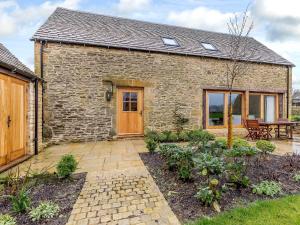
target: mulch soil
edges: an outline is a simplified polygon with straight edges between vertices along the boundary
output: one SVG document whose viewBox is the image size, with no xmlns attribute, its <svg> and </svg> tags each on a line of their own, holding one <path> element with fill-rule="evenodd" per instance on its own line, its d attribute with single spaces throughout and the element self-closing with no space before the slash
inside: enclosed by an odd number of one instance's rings
<svg viewBox="0 0 300 225">
<path fill-rule="evenodd" d="M 11 204 L 8 198 L 0 198 L 0 214 L 5 214 L 7 213 L 15 217 L 17 221 L 17 224 L 28 225 L 45 225 L 43 224 L 52 225 L 57 225 L 66 224 L 70 215 L 74 205 L 80 193 L 85 181 L 86 173 L 82 173 L 78 174 L 74 174 L 71 178 L 67 179 L 59 179 L 53 174 L 29 180 L 32 184 L 29 189 L 29 193 L 31 200 L 31 207 L 36 207 L 42 201 L 51 201 L 59 205 L 60 209 L 59 215 L 52 219 L 42 220 L 37 222 L 33 222 L 28 215 L 28 213 L 13 213 L 11 209 Z M 5 189 L 4 192 L 5 195 Z"/>
<path fill-rule="evenodd" d="M 195 196 L 198 188 L 202 185 L 207 184 L 206 178 L 199 175 L 199 171 L 195 170 L 193 172 L 193 180 L 186 182 L 184 182 L 178 178 L 176 171 L 169 171 L 164 158 L 158 153 L 151 154 L 149 153 L 141 153 L 140 155 L 144 163 L 161 191 L 168 202 L 173 211 L 177 216 L 180 221 L 184 222 L 198 218 L 202 216 L 212 216 L 217 213 L 212 209 L 214 208 L 204 206 Z M 294 156 L 280 156 L 270 155 L 267 160 L 257 160 L 260 158 L 256 157 L 247 160 L 247 176 L 250 178 L 252 185 L 264 180 L 273 180 L 281 183 L 285 195 L 299 193 L 300 191 L 300 184 L 293 180 L 293 176 L 296 171 L 300 171 L 300 156 L 292 155 Z M 222 198 L 219 203 L 222 211 L 230 209 L 238 206 L 242 206 L 246 205 L 250 202 L 261 199 L 267 199 L 271 197 L 257 195 L 252 193 L 251 185 L 250 187 L 237 189 L 233 187 L 226 192 L 222 194 Z"/>
</svg>

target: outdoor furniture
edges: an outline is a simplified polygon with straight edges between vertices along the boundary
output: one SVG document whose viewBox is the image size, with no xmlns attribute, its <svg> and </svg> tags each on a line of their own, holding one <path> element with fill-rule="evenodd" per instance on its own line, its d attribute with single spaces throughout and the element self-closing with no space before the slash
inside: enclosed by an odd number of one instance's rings
<svg viewBox="0 0 300 225">
<path fill-rule="evenodd" d="M 288 138 L 291 139 L 293 138 L 293 127 L 299 123 L 295 122 L 291 122 L 287 120 L 277 120 L 279 121 L 269 122 L 259 122 L 260 127 L 261 126 L 264 126 L 267 130 L 267 132 L 268 134 L 266 139 L 268 140 L 271 136 L 270 132 L 271 130 L 269 129 L 273 126 L 277 127 L 276 132 L 276 137 L 279 138 L 281 137 L 280 132 L 280 127 L 285 126 L 283 127 L 287 127 L 288 131 L 289 131 L 287 135 Z"/>
<path fill-rule="evenodd" d="M 292 127 L 290 127 L 287 125 L 283 126 L 279 126 L 275 128 L 274 127 L 275 135 L 277 138 L 284 137 L 288 138 L 289 136 L 289 128 L 292 129 Z M 280 118 L 279 117 L 278 122 L 288 122 L 290 121 L 286 118 Z"/>
<path fill-rule="evenodd" d="M 246 122 L 245 126 L 248 131 L 248 133 L 247 137 L 249 138 L 249 137 L 253 140 L 257 139 L 268 138 L 266 137 L 270 134 L 269 133 L 265 127 L 260 126 L 259 120 L 251 120 L 247 119 Z"/>
</svg>

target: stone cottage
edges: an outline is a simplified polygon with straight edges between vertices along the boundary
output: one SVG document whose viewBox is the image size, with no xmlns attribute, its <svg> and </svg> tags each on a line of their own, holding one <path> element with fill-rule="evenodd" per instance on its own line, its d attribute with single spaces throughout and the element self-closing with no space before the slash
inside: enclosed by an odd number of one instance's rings
<svg viewBox="0 0 300 225">
<path fill-rule="evenodd" d="M 185 128 L 195 128 L 218 129 L 227 127 L 228 95 L 226 88 L 225 68 L 229 59 L 228 46 L 231 36 L 226 34 L 146 22 L 58 8 L 31 38 L 35 44 L 35 72 L 45 80 L 43 99 L 43 125 L 44 135 L 53 142 L 100 140 L 106 139 L 114 135 L 121 136 L 142 136 L 146 130 L 165 130 L 174 129 L 174 111 L 176 106 L 189 121 Z M 242 119 L 247 118 L 261 118 L 267 121 L 275 120 L 280 117 L 286 117 L 290 114 L 291 102 L 291 85 L 293 64 L 252 38 L 248 38 L 251 48 L 255 50 L 247 62 L 248 66 L 247 73 L 235 82 L 233 99 L 233 117 L 234 127 L 239 128 L 243 127 Z"/>
<path fill-rule="evenodd" d="M 25 160 L 32 155 L 38 152 L 42 147 L 42 123 L 41 118 L 42 113 L 41 102 L 42 93 L 41 84 L 42 80 L 38 77 L 28 68 L 17 59 L 5 46 L 0 43 L 0 172 L 15 165 L 20 162 Z"/>
</svg>

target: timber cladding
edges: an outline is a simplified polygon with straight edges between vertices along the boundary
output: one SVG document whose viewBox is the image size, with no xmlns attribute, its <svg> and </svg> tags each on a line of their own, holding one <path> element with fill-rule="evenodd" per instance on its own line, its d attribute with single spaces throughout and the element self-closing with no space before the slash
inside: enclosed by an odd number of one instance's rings
<svg viewBox="0 0 300 225">
<path fill-rule="evenodd" d="M 117 132 L 117 87 L 141 87 L 144 91 L 144 109 L 143 113 L 144 121 L 144 129 L 165 130 L 174 129 L 174 118 L 173 114 L 176 104 L 189 121 L 185 128 L 192 128 L 201 127 L 203 123 L 203 90 L 224 88 L 226 84 L 225 69 L 225 61 L 220 59 L 145 52 L 66 44 L 52 43 L 48 42 L 44 49 L 44 78 L 46 82 L 44 101 L 44 110 L 45 128 L 48 132 L 52 142 L 101 140 L 106 139 L 113 133 Z M 284 97 L 284 113 L 286 113 L 286 100 L 288 67 L 284 66 L 252 63 L 246 75 L 237 79 L 234 88 L 239 90 L 263 92 L 262 91 L 283 93 Z M 40 43 L 35 43 L 35 62 L 36 72 L 39 68 L 39 54 Z M 106 91 L 111 89 L 111 83 L 105 81 L 113 81 L 114 91 L 111 102 L 106 100 Z"/>
</svg>

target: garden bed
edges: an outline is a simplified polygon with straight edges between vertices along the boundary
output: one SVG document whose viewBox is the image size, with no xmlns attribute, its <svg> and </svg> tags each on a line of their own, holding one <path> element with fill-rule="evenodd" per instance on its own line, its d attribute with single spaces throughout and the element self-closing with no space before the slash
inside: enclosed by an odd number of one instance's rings
<svg viewBox="0 0 300 225">
<path fill-rule="evenodd" d="M 58 179 L 56 174 L 49 174 L 33 178 L 29 178 L 29 182 L 33 184 L 29 189 L 29 194 L 31 201 L 31 207 L 35 207 L 42 201 L 50 201 L 55 203 L 59 205 L 59 215 L 55 217 L 50 219 L 46 219 L 35 222 L 32 221 L 27 213 L 13 213 L 12 210 L 10 201 L 7 198 L 3 199 L 0 198 L 0 214 L 9 214 L 15 217 L 17 221 L 17 224 L 27 225 L 44 224 L 51 225 L 55 225 L 66 224 L 70 215 L 77 198 L 80 193 L 85 181 L 86 173 L 82 173 L 78 174 L 74 174 L 71 178 L 67 179 Z M 4 192 L 5 195 L 5 189 Z"/>
<path fill-rule="evenodd" d="M 193 168 L 193 172 L 192 180 L 185 182 L 178 178 L 176 171 L 169 171 L 165 160 L 159 153 L 142 153 L 140 155 L 144 163 L 148 169 L 162 193 L 167 200 L 170 206 L 179 219 L 183 222 L 196 219 L 202 216 L 212 215 L 216 213 L 213 208 L 204 206 L 195 196 L 199 186 L 206 182 L 206 178 L 200 175 L 198 170 Z M 251 181 L 252 185 L 264 180 L 273 180 L 281 183 L 283 192 L 286 195 L 300 192 L 300 184 L 293 179 L 293 173 L 300 170 L 300 156 L 280 156 L 270 155 L 268 160 L 258 161 L 259 156 L 252 157 L 251 159 L 247 160 L 247 175 Z M 259 199 L 270 199 L 270 197 L 254 194 L 253 195 L 251 185 L 245 188 L 230 188 L 222 194 L 222 198 L 219 202 L 222 211 L 230 209 L 239 206 L 244 205 Z"/>
</svg>

